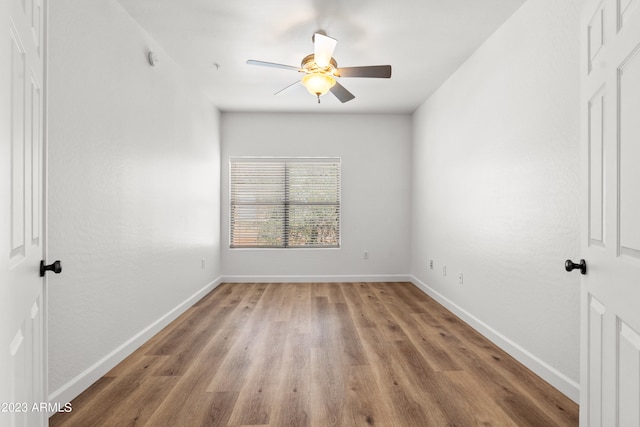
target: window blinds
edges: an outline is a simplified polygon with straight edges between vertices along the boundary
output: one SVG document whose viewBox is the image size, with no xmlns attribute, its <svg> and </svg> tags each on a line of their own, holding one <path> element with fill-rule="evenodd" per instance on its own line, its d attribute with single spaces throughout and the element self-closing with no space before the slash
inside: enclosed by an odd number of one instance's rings
<svg viewBox="0 0 640 427">
<path fill-rule="evenodd" d="M 277 159 L 272 158 L 230 159 L 230 248 L 265 248 L 340 247 L 340 159 L 334 158 Z"/>
</svg>

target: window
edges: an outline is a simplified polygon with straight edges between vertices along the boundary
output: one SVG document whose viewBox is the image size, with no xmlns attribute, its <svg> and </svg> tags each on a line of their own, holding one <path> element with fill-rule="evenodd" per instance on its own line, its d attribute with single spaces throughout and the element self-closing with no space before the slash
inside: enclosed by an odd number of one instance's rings
<svg viewBox="0 0 640 427">
<path fill-rule="evenodd" d="M 337 248 L 340 244 L 340 174 L 341 164 L 339 158 L 296 158 L 286 159 L 264 158 L 239 158 L 230 160 L 230 248 Z"/>
</svg>

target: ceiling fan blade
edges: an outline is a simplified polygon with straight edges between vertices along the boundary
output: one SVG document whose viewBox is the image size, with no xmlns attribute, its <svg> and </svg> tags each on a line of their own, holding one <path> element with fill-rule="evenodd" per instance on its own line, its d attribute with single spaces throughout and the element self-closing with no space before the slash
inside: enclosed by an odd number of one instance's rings
<svg viewBox="0 0 640 427">
<path fill-rule="evenodd" d="M 337 40 L 327 36 L 321 33 L 314 33 L 314 61 L 320 68 L 324 68 L 328 66 L 332 57 L 334 51 L 337 43 Z"/>
<path fill-rule="evenodd" d="M 378 78 L 390 78 L 392 70 L 391 65 L 379 65 L 377 66 L 370 66 L 352 67 L 338 68 L 334 74 L 339 77 L 355 77 Z"/>
<path fill-rule="evenodd" d="M 274 95 L 278 95 L 278 94 L 295 85 L 301 82 L 298 80 L 293 83 L 274 93 Z"/>
<path fill-rule="evenodd" d="M 247 60 L 247 64 L 251 65 L 255 65 L 271 67 L 277 68 L 288 69 L 301 72 L 302 71 L 299 67 L 281 64 L 276 63 L 268 62 L 253 60 Z"/>
<path fill-rule="evenodd" d="M 334 95 L 343 103 L 347 102 L 355 98 L 356 97 L 339 83 L 337 81 L 334 86 L 330 89 L 331 93 Z"/>
</svg>

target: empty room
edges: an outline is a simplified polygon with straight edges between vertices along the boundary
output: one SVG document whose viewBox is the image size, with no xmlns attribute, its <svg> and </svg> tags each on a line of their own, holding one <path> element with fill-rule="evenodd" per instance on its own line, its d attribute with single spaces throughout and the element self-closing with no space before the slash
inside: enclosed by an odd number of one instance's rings
<svg viewBox="0 0 640 427">
<path fill-rule="evenodd" d="M 7 42 L 1 48 L 0 241 L 5 242 L 0 267 L 0 424 L 6 426 L 453 426 L 640 426 L 640 169 L 640 0 L 409 0 L 402 2 L 350 0 L 268 0 L 258 3 L 211 0 L 7 0 L 0 9 Z"/>
</svg>

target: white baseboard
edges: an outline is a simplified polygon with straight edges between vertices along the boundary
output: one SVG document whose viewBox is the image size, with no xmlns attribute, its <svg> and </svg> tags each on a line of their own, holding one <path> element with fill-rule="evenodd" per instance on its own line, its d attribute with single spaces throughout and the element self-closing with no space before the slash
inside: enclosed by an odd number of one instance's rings
<svg viewBox="0 0 640 427">
<path fill-rule="evenodd" d="M 580 388 L 579 384 L 546 363 L 486 324 L 479 319 L 433 289 L 415 277 L 411 275 L 411 282 L 424 292 L 453 313 L 473 328 L 498 346 L 557 389 L 575 402 L 579 403 Z"/>
<path fill-rule="evenodd" d="M 205 295 L 218 286 L 222 281 L 220 277 L 205 286 L 194 294 L 137 334 L 67 383 L 49 395 L 49 402 L 58 402 L 63 405 L 70 402 L 139 347 L 192 306 Z"/>
<path fill-rule="evenodd" d="M 298 276 L 294 275 L 276 276 L 260 275 L 262 276 L 222 276 L 222 282 L 233 283 L 295 283 L 309 283 L 346 282 L 411 282 L 412 275 L 397 275 L 302 275 Z"/>
</svg>

